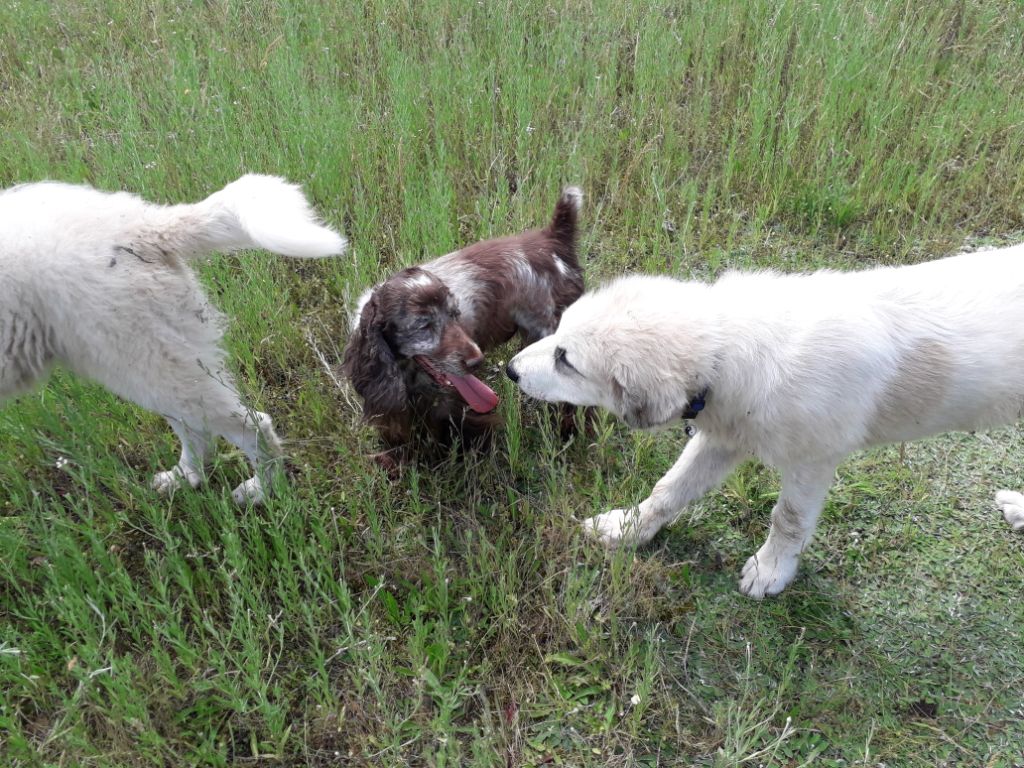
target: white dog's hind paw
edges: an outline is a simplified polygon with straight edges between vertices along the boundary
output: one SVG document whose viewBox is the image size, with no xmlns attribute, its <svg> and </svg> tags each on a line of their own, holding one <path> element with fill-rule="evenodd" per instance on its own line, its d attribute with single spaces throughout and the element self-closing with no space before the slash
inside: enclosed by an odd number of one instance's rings
<svg viewBox="0 0 1024 768">
<path fill-rule="evenodd" d="M 589 518 L 583 522 L 584 530 L 607 547 L 612 548 L 623 545 L 636 545 L 645 543 L 651 537 L 642 535 L 642 525 L 638 511 L 636 507 L 629 509 L 617 509 Z"/>
<path fill-rule="evenodd" d="M 232 493 L 232 497 L 235 503 L 241 506 L 250 505 L 261 505 L 264 503 L 266 496 L 262 488 L 262 484 L 259 478 L 254 476 L 245 481 L 235 488 Z"/>
<path fill-rule="evenodd" d="M 1001 490 L 996 493 L 995 500 L 1002 512 L 1004 518 L 1009 525 L 1016 531 L 1024 530 L 1024 494 L 1015 491 L 1005 490 Z"/>
<path fill-rule="evenodd" d="M 153 477 L 151 483 L 152 489 L 163 495 L 169 495 L 181 488 L 183 479 L 192 488 L 197 488 L 201 483 L 203 478 L 200 472 L 192 468 L 182 467 L 179 463 L 170 470 L 158 472 Z"/>
<path fill-rule="evenodd" d="M 757 600 L 762 599 L 766 596 L 779 594 L 791 583 L 798 571 L 799 557 L 778 557 L 771 553 L 764 553 L 764 546 L 759 552 L 748 559 L 741 573 L 739 588 L 743 594 Z"/>
</svg>

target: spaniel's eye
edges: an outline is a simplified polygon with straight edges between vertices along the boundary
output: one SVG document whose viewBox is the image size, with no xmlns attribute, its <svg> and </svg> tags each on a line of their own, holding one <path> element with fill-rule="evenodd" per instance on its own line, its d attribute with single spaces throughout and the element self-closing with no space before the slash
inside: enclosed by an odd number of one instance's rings
<svg viewBox="0 0 1024 768">
<path fill-rule="evenodd" d="M 434 322 L 433 319 L 428 317 L 429 318 L 422 318 L 418 320 L 415 326 L 416 330 L 426 331 L 428 330 L 432 330 L 434 326 Z"/>
</svg>

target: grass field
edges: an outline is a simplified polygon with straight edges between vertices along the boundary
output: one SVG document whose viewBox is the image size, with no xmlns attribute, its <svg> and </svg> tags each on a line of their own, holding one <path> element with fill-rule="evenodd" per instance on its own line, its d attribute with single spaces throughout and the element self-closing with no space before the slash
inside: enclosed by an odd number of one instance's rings
<svg viewBox="0 0 1024 768">
<path fill-rule="evenodd" d="M 996 487 L 1024 487 L 1022 430 L 953 436 L 856 455 L 843 465 L 797 582 L 780 598 L 756 604 L 736 592 L 738 570 L 763 539 L 779 478 L 750 464 L 643 550 L 607 556 L 579 534 L 577 520 L 640 499 L 677 456 L 685 435 L 651 438 L 604 419 L 591 440 L 560 443 L 541 407 L 523 401 L 496 370 L 510 350 L 493 355 L 488 378 L 501 391 L 508 427 L 493 452 L 410 472 L 394 485 L 366 463 L 374 436 L 359 424 L 356 399 L 328 375 L 344 347 L 346 306 L 378 276 L 480 238 L 543 223 L 563 183 L 585 188 L 582 241 L 590 284 L 630 269 L 710 278 L 728 267 L 837 268 L 918 260 L 981 242 L 1020 239 L 1024 218 L 1024 13 L 1019 2 L 703 2 L 422 0 L 414 2 L 0 1 L 0 184 L 54 178 L 135 191 L 164 203 L 199 199 L 246 171 L 281 174 L 304 184 L 327 220 L 351 237 L 350 253 L 332 262 L 300 263 L 251 252 L 202 265 L 202 278 L 230 321 L 227 343 L 247 394 L 289 441 L 291 487 L 264 509 L 235 509 L 229 492 L 245 475 L 242 457 L 225 446 L 209 487 L 162 500 L 147 488 L 150 473 L 174 462 L 178 446 L 163 421 L 61 371 L 44 388 L 0 408 L 0 764 L 15 766 L 538 766 L 1024 766 L 1024 540 L 1004 527 L 990 500 Z"/>
</svg>

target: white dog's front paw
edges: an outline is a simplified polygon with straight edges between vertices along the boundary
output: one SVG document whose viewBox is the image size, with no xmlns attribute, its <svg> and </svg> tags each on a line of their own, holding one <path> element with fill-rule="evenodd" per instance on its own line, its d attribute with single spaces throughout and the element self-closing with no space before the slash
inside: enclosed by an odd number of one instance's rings
<svg viewBox="0 0 1024 768">
<path fill-rule="evenodd" d="M 800 559 L 796 556 L 781 555 L 771 550 L 765 545 L 754 555 L 748 559 L 742 571 L 739 588 L 742 593 L 756 600 L 762 599 L 767 595 L 777 595 L 794 580 Z"/>
<path fill-rule="evenodd" d="M 152 489 L 163 495 L 169 495 L 180 488 L 183 480 L 192 488 L 197 488 L 203 480 L 201 473 L 192 468 L 183 468 L 180 464 L 174 466 L 171 470 L 159 472 L 154 475 L 151 482 Z"/>
<path fill-rule="evenodd" d="M 607 547 L 612 548 L 622 545 L 638 545 L 646 543 L 651 537 L 645 534 L 638 508 L 617 509 L 589 518 L 582 523 L 585 531 Z"/>
<path fill-rule="evenodd" d="M 995 500 L 1002 512 L 1004 518 L 1009 525 L 1016 531 L 1024 530 L 1024 495 L 1018 492 L 1007 490 L 1001 490 L 996 493 Z"/>
<path fill-rule="evenodd" d="M 264 503 L 266 496 L 262 488 L 262 484 L 259 478 L 254 476 L 245 481 L 235 488 L 232 493 L 232 497 L 235 503 L 241 506 L 250 505 L 258 506 Z"/>
</svg>

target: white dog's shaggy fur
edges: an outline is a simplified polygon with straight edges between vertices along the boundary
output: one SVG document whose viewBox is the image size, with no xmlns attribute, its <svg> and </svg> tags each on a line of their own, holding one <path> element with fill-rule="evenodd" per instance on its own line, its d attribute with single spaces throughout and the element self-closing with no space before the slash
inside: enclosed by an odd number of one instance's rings
<svg viewBox="0 0 1024 768">
<path fill-rule="evenodd" d="M 879 268 L 856 273 L 819 272 L 814 274 L 729 273 L 713 285 L 642 276 L 626 277 L 584 297 L 566 310 L 556 333 L 524 349 L 510 363 L 509 374 L 527 394 L 545 400 L 604 406 L 636 428 L 651 428 L 689 417 L 697 431 L 676 463 L 638 507 L 599 514 L 586 524 L 608 546 L 623 542 L 646 543 L 686 505 L 717 485 L 740 460 L 752 455 L 781 471 L 782 484 L 766 543 L 744 566 L 739 589 L 755 599 L 782 591 L 795 577 L 799 555 L 810 540 L 838 463 L 851 452 L 871 445 L 911 440 L 949 430 L 969 430 L 1005 424 L 1020 419 L 1024 396 L 1024 245 L 986 252 L 965 254 L 914 266 Z M 995 498 L 1013 529 L 1024 529 L 1024 494 L 1001 490 Z"/>
<path fill-rule="evenodd" d="M 57 363 L 103 384 L 117 394 L 166 417 L 183 444 L 179 464 L 154 476 L 153 487 L 166 494 L 185 481 L 195 488 L 203 479 L 216 435 L 221 435 L 246 452 L 256 472 L 233 492 L 235 501 L 259 503 L 282 450 L 269 417 L 243 405 L 221 349 L 222 318 L 207 300 L 186 262 L 213 252 L 257 247 L 294 257 L 321 257 L 343 252 L 345 238 L 318 223 L 300 188 L 275 177 L 247 175 L 197 204 L 159 206 L 127 193 L 105 193 L 88 187 L 49 182 L 22 185 L 0 192 L 0 400 L 26 390 Z"/>
</svg>

